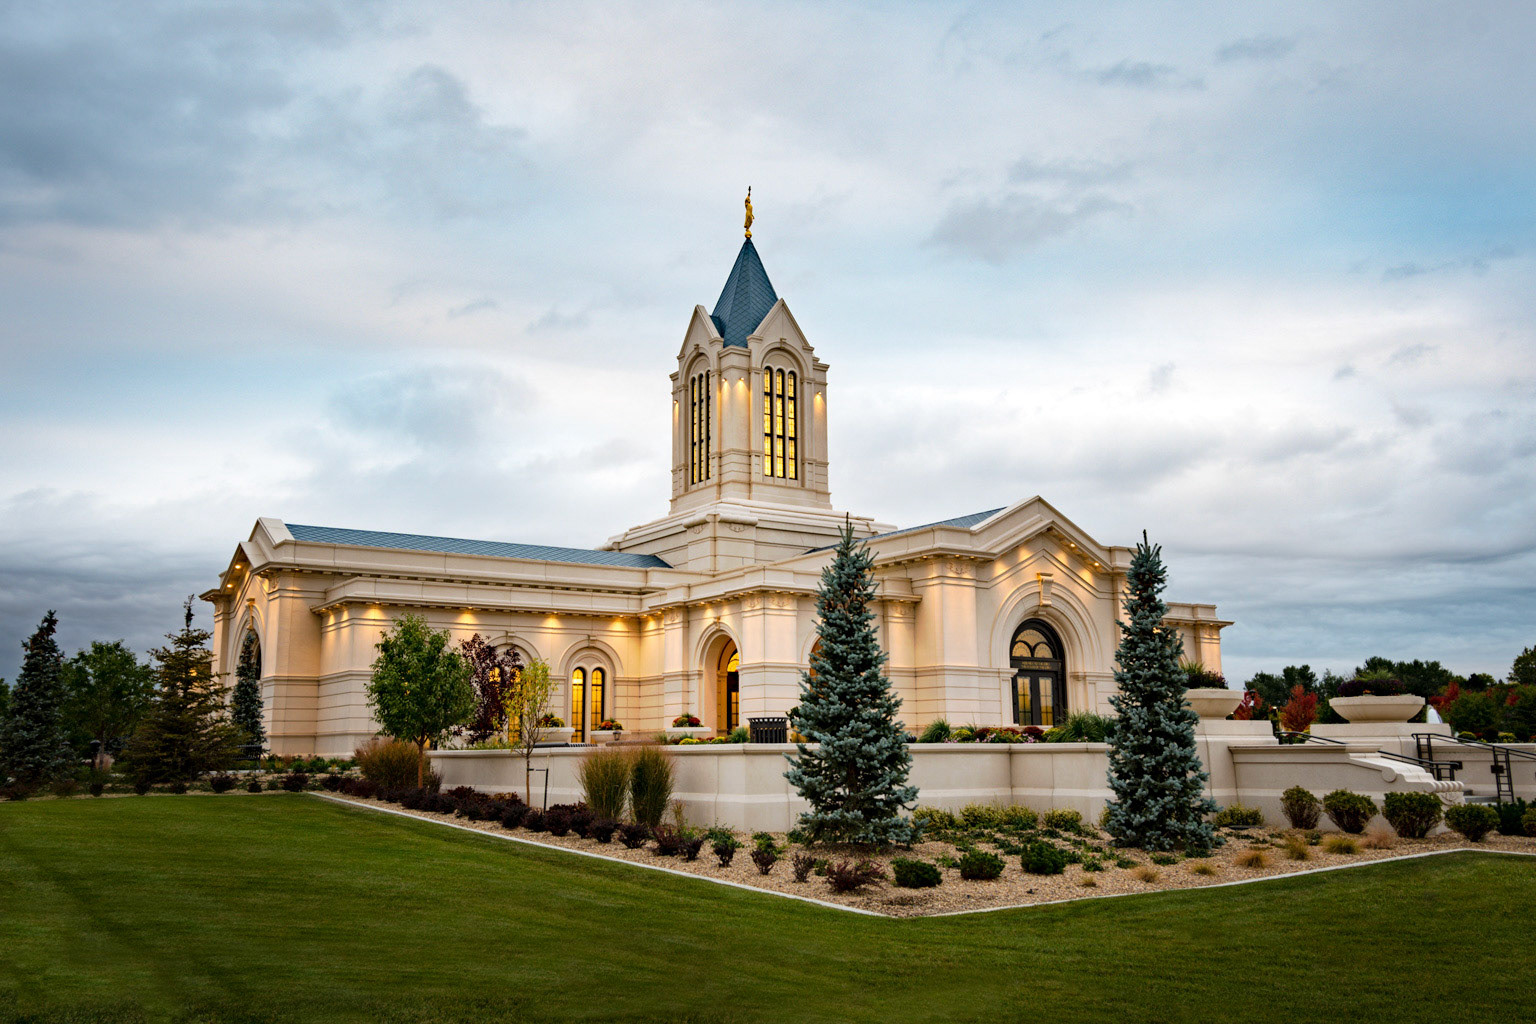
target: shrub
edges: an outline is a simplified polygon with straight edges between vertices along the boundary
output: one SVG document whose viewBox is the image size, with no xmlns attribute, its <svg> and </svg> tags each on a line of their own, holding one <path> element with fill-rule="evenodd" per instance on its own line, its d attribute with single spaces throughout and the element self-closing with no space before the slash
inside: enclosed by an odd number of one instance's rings
<svg viewBox="0 0 1536 1024">
<path fill-rule="evenodd" d="M 263 785 L 261 781 L 257 779 L 251 779 L 246 786 L 247 792 L 252 793 L 259 793 L 263 791 Z"/>
<path fill-rule="evenodd" d="M 855 863 L 845 861 L 827 865 L 826 877 L 830 886 L 834 892 L 843 893 L 855 892 L 865 886 L 876 883 L 886 877 L 882 868 L 871 860 L 863 859 Z"/>
<path fill-rule="evenodd" d="M 640 849 L 651 836 L 651 827 L 646 824 L 637 822 L 621 824 L 617 830 L 621 844 L 628 849 Z"/>
<path fill-rule="evenodd" d="M 1445 810 L 1444 815 L 1446 824 L 1455 831 L 1474 843 L 1480 842 L 1498 823 L 1498 813 L 1491 807 L 1479 804 L 1453 805 Z"/>
<path fill-rule="evenodd" d="M 1243 852 L 1235 858 L 1235 863 L 1241 867 L 1255 869 L 1267 868 L 1271 862 L 1268 853 L 1261 849 L 1251 849 Z"/>
<path fill-rule="evenodd" d="M 1096 873 L 1104 870 L 1104 866 L 1101 860 L 1096 856 L 1087 856 L 1082 858 L 1080 862 L 1083 872 Z"/>
<path fill-rule="evenodd" d="M 340 790 L 344 781 L 343 775 L 331 773 L 324 776 L 322 780 L 322 787 L 326 790 L 332 792 L 336 792 Z"/>
<path fill-rule="evenodd" d="M 1301 861 L 1306 861 L 1312 858 L 1311 848 L 1304 836 L 1292 835 L 1286 838 L 1284 849 L 1286 855 L 1290 860 Z"/>
<path fill-rule="evenodd" d="M 1193 874 L 1204 876 L 1212 876 L 1218 873 L 1217 867 L 1208 861 L 1200 860 L 1188 862 L 1187 866 L 1189 871 Z"/>
<path fill-rule="evenodd" d="M 939 743 L 947 741 L 951 735 L 951 727 L 945 719 L 940 718 L 928 724 L 919 736 L 919 742 L 926 743 Z"/>
<path fill-rule="evenodd" d="M 1084 823 L 1081 813 L 1075 810 L 1065 809 L 1054 809 L 1046 811 L 1039 819 L 1041 825 L 1046 828 L 1053 828 L 1072 833 L 1082 833 L 1084 829 Z"/>
<path fill-rule="evenodd" d="M 525 824 L 526 818 L 532 811 L 525 803 L 519 801 L 515 803 L 508 803 L 501 819 L 502 825 L 509 829 L 515 829 Z"/>
<path fill-rule="evenodd" d="M 1033 809 L 1021 806 L 1009 806 L 1002 809 L 1002 815 L 1005 828 L 1021 831 L 1031 830 L 1037 827 L 1039 823 L 1039 815 Z"/>
<path fill-rule="evenodd" d="M 1316 830 L 1311 830 L 1305 833 L 1305 838 L 1309 846 L 1318 846 L 1321 842 L 1323 837 L 1321 832 Z"/>
<path fill-rule="evenodd" d="M 1346 835 L 1336 835 L 1328 835 L 1324 840 L 1322 846 L 1325 851 L 1332 854 L 1351 855 L 1359 853 L 1359 847 L 1356 840 Z"/>
<path fill-rule="evenodd" d="M 1328 793 L 1323 800 L 1323 808 L 1331 822 L 1342 831 L 1351 834 L 1358 834 L 1362 832 L 1369 821 L 1377 812 L 1376 806 L 1370 798 L 1347 790 L 1340 789 Z"/>
<path fill-rule="evenodd" d="M 682 856 L 685 861 L 696 861 L 705 841 L 703 836 L 698 834 L 693 829 L 683 829 L 684 836 L 681 847 Z"/>
<path fill-rule="evenodd" d="M 174 794 L 181 795 L 187 792 L 189 787 L 187 782 L 183 780 L 177 780 L 170 783 L 167 787 L 168 791 Z"/>
<path fill-rule="evenodd" d="M 571 829 L 571 811 L 565 807 L 557 806 L 549 809 L 544 815 L 544 821 L 545 829 L 552 835 L 559 837 L 567 836 Z"/>
<path fill-rule="evenodd" d="M 1416 839 L 1424 838 L 1442 820 L 1443 812 L 1441 799 L 1435 794 L 1422 792 L 1389 792 L 1383 797 L 1382 814 L 1397 833 L 1405 838 Z"/>
<path fill-rule="evenodd" d="M 530 808 L 523 818 L 522 827 L 532 832 L 539 833 L 546 831 L 547 827 L 546 821 L 547 817 L 547 812 L 537 809 Z"/>
<path fill-rule="evenodd" d="M 729 866 L 734 858 L 735 852 L 741 848 L 742 844 L 729 830 L 717 828 L 709 830 L 707 837 L 711 844 L 712 851 L 716 857 L 720 867 L 724 868 Z"/>
<path fill-rule="evenodd" d="M 402 789 L 418 785 L 421 753 L 413 743 L 376 737 L 355 750 L 354 759 L 363 775 L 382 789 Z"/>
<path fill-rule="evenodd" d="M 681 852 L 684 840 L 682 833 L 677 829 L 671 826 L 662 824 L 655 827 L 651 833 L 656 845 L 655 851 L 658 855 L 668 857 L 675 856 Z"/>
<path fill-rule="evenodd" d="M 290 792 L 302 792 L 308 787 L 309 776 L 302 772 L 294 772 L 283 777 L 281 784 L 284 790 Z"/>
<path fill-rule="evenodd" d="M 972 830 L 995 829 L 1004 827 L 1005 822 L 1004 809 L 999 806 L 972 803 L 963 807 L 960 813 L 960 822 L 964 828 Z"/>
<path fill-rule="evenodd" d="M 1142 865 L 1135 868 L 1132 872 L 1132 876 L 1138 880 L 1149 884 L 1157 881 L 1160 877 L 1160 871 L 1156 868 L 1149 865 Z"/>
<path fill-rule="evenodd" d="M 1152 863 L 1163 866 L 1170 866 L 1177 863 L 1179 859 L 1178 855 L 1171 853 L 1163 853 L 1158 852 L 1150 854 L 1149 859 Z"/>
<path fill-rule="evenodd" d="M 941 884 L 942 878 L 940 870 L 934 864 L 914 858 L 894 858 L 891 863 L 894 885 L 904 888 L 922 888 L 935 887 Z"/>
<path fill-rule="evenodd" d="M 588 826 L 586 832 L 587 837 L 605 845 L 610 842 L 614 833 L 618 827 L 618 822 L 610 818 L 596 818 Z"/>
<path fill-rule="evenodd" d="M 90 783 L 88 790 L 93 797 L 99 797 L 103 795 L 105 787 L 104 783 L 98 780 Z"/>
<path fill-rule="evenodd" d="M 605 746 L 598 748 L 583 758 L 578 769 L 578 778 L 583 791 L 584 801 L 597 817 L 618 820 L 622 818 L 628 791 L 631 765 L 631 759 L 624 749 Z"/>
<path fill-rule="evenodd" d="M 1263 814 L 1259 809 L 1243 805 L 1239 803 L 1234 803 L 1219 811 L 1212 819 L 1213 826 L 1230 828 L 1261 826 L 1263 822 Z"/>
<path fill-rule="evenodd" d="M 959 871 L 962 878 L 968 880 L 989 880 L 998 878 L 1003 873 L 1004 863 L 1000 857 L 982 850 L 970 850 L 963 854 L 959 862 Z"/>
<path fill-rule="evenodd" d="M 1069 714 L 1058 730 L 1052 730 L 1058 734 L 1054 738 L 1059 742 L 1090 742 L 1097 743 L 1106 742 L 1113 726 L 1113 719 L 1091 712 L 1081 711 Z"/>
<path fill-rule="evenodd" d="M 794 854 L 791 860 L 791 868 L 794 879 L 797 883 L 803 883 L 807 881 L 809 876 L 816 865 L 817 861 L 814 855 L 800 850 Z M 897 885 L 901 884 L 898 876 Z"/>
<path fill-rule="evenodd" d="M 1281 794 L 1281 808 L 1293 828 L 1302 829 L 1314 829 L 1319 822 L 1321 804 L 1310 791 L 1300 786 L 1292 786 Z"/>
<path fill-rule="evenodd" d="M 1536 837 L 1536 808 L 1526 811 L 1521 820 L 1523 831 L 1526 836 Z"/>
<path fill-rule="evenodd" d="M 1122 869 L 1127 869 L 1136 867 L 1138 863 L 1135 860 L 1123 855 L 1115 857 L 1115 867 Z"/>
<path fill-rule="evenodd" d="M 1494 806 L 1499 818 L 1497 830 L 1501 835 L 1512 836 L 1519 836 L 1524 834 L 1522 820 L 1528 809 L 1525 799 L 1517 799 L 1511 803 L 1499 803 Z"/>
<path fill-rule="evenodd" d="M 775 846 L 758 844 L 752 851 L 750 855 L 760 874 L 765 876 L 769 874 L 772 868 L 779 858 L 779 853 Z"/>
<path fill-rule="evenodd" d="M 1347 698 L 1366 695 L 1387 696 L 1402 695 L 1405 691 L 1404 683 L 1394 678 L 1370 678 L 1358 677 L 1338 685 L 1337 696 Z"/>
<path fill-rule="evenodd" d="M 1361 844 L 1364 849 L 1393 849 L 1396 844 L 1396 838 L 1392 832 L 1386 829 L 1373 829 L 1362 838 Z"/>
<path fill-rule="evenodd" d="M 236 785 L 237 781 L 234 776 L 226 774 L 217 774 L 210 778 L 209 783 L 211 790 L 215 793 L 224 793 L 232 789 Z"/>
<path fill-rule="evenodd" d="M 953 830 L 961 827 L 960 820 L 951 812 L 940 809 L 928 807 L 918 807 L 913 812 L 912 817 L 915 824 L 922 826 L 925 832 Z"/>
<path fill-rule="evenodd" d="M 1050 843 L 1037 840 L 1027 844 L 1021 856 L 1021 865 L 1027 873 L 1038 875 L 1049 875 L 1060 874 L 1065 870 L 1067 859 L 1063 851 Z"/>
<path fill-rule="evenodd" d="M 646 745 L 630 749 L 629 790 L 631 814 L 636 822 L 651 826 L 660 824 L 671 801 L 674 785 L 674 767 L 670 756 L 661 746 Z"/>
</svg>

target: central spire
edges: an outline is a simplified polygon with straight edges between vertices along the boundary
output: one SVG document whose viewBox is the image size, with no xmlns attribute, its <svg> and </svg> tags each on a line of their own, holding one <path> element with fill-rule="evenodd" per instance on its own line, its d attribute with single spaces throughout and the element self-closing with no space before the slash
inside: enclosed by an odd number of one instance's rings
<svg viewBox="0 0 1536 1024">
<path fill-rule="evenodd" d="M 773 307 L 778 298 L 759 257 L 753 241 L 748 236 L 742 247 L 712 312 L 711 317 L 726 346 L 747 347 L 747 338 L 756 330 Z"/>
</svg>

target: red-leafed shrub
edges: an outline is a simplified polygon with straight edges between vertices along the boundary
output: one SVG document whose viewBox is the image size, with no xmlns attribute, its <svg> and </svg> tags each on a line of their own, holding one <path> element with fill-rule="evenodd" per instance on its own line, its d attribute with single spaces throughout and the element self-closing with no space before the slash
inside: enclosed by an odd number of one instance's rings
<svg viewBox="0 0 1536 1024">
<path fill-rule="evenodd" d="M 1279 720 L 1283 729 L 1293 732 L 1306 732 L 1316 719 L 1319 698 L 1317 694 L 1308 692 L 1299 684 L 1292 688 L 1290 699 L 1279 712 Z"/>
<path fill-rule="evenodd" d="M 1234 719 L 1240 721 L 1261 720 L 1267 717 L 1266 705 L 1261 696 L 1255 690 L 1246 690 L 1241 702 L 1233 714 Z"/>
<path fill-rule="evenodd" d="M 886 876 L 884 870 L 875 862 L 865 859 L 854 863 L 844 861 L 829 865 L 826 874 L 828 882 L 833 891 L 840 893 L 854 892 L 865 886 L 883 880 Z"/>
</svg>

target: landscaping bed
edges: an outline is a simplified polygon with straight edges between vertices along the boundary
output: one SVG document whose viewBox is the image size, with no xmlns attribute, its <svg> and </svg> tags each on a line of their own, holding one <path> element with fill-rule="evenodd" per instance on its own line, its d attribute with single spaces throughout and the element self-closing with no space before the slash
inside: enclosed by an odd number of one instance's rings
<svg viewBox="0 0 1536 1024">
<path fill-rule="evenodd" d="M 1448 830 L 1424 839 L 1403 839 L 1384 829 L 1350 837 L 1355 852 L 1330 850 L 1333 834 L 1267 827 L 1220 831 L 1226 842 L 1206 857 L 1193 858 L 1114 847 L 1100 830 L 1079 822 L 1068 828 L 1013 825 L 937 826 L 929 831 L 938 835 L 911 848 L 872 854 L 854 848 L 800 845 L 784 833 L 766 833 L 781 853 L 765 875 L 751 859 L 753 836 L 737 836 L 743 847 L 722 867 L 707 842 L 694 860 L 659 854 L 653 839 L 631 850 L 615 835 L 607 844 L 571 833 L 563 836 L 468 817 L 458 812 L 409 809 L 380 799 L 327 793 L 328 798 L 439 821 L 546 846 L 573 850 L 898 917 L 913 917 L 1173 889 L 1189 889 L 1458 849 L 1536 854 L 1536 838 L 1492 833 L 1476 845 Z M 834 863 L 852 863 L 867 857 L 881 869 L 886 879 L 854 892 L 836 893 L 825 877 L 812 872 L 802 883 L 793 877 L 792 860 L 797 852 Z M 1080 859 L 1053 875 L 1025 872 L 1019 849 L 1040 842 Z M 939 867 L 940 884 L 929 888 L 906 888 L 894 885 L 892 861 L 902 858 L 920 860 Z M 1001 875 L 991 880 L 963 879 L 957 865 L 968 850 L 997 857 L 1002 863 Z M 1090 870 L 1081 861 L 1096 861 L 1101 870 Z M 1288 852 L 1287 840 L 1305 855 Z"/>
</svg>

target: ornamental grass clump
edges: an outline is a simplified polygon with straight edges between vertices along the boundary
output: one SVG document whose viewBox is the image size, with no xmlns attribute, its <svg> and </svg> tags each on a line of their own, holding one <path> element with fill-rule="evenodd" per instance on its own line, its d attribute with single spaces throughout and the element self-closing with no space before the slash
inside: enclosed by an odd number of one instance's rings
<svg viewBox="0 0 1536 1024">
<path fill-rule="evenodd" d="M 605 746 L 597 748 L 582 759 L 577 772 L 585 803 L 597 817 L 619 820 L 623 817 L 630 784 L 631 757 L 622 749 Z"/>
<path fill-rule="evenodd" d="M 1260 849 L 1251 849 L 1238 854 L 1234 862 L 1237 866 L 1252 869 L 1261 869 L 1269 867 L 1271 863 L 1268 853 Z"/>
<path fill-rule="evenodd" d="M 1355 835 L 1360 834 L 1370 820 L 1377 812 L 1377 807 L 1369 797 L 1346 790 L 1340 789 L 1331 792 L 1324 797 L 1322 804 L 1325 812 L 1332 823 L 1343 832 Z"/>
<path fill-rule="evenodd" d="M 1308 861 L 1313 857 L 1310 845 L 1305 837 L 1300 835 L 1292 835 L 1285 838 L 1284 851 L 1288 859 L 1296 861 Z"/>
<path fill-rule="evenodd" d="M 1443 819 L 1443 803 L 1437 794 L 1422 792 L 1387 792 L 1384 797 L 1381 813 L 1399 836 L 1411 839 L 1423 839 Z"/>
<path fill-rule="evenodd" d="M 1159 880 L 1161 876 L 1160 871 L 1156 868 L 1149 865 L 1140 865 L 1132 871 L 1132 877 L 1144 883 L 1150 884 Z"/>
<path fill-rule="evenodd" d="M 1199 860 L 1195 861 L 1191 861 L 1187 863 L 1188 870 L 1193 874 L 1203 876 L 1215 876 L 1218 872 L 1217 866 L 1208 861 Z"/>
<path fill-rule="evenodd" d="M 1498 813 L 1491 807 L 1479 804 L 1461 804 L 1451 806 L 1445 810 L 1444 815 L 1446 825 L 1473 843 L 1481 842 L 1485 836 L 1498 825 Z"/>
<path fill-rule="evenodd" d="M 1315 829 L 1319 821 L 1321 805 L 1317 797 L 1302 786 L 1292 786 L 1284 791 L 1281 796 L 1281 808 L 1293 828 L 1310 830 Z"/>
<path fill-rule="evenodd" d="M 660 745 L 643 745 L 629 750 L 629 795 L 631 815 L 635 822 L 654 827 L 661 823 L 670 804 L 675 783 L 674 764 L 668 753 Z"/>
<path fill-rule="evenodd" d="M 421 752 L 414 744 L 399 740 L 390 740 L 376 737 L 355 750 L 354 759 L 365 778 L 373 782 L 382 789 L 402 789 L 416 786 L 421 759 Z"/>
<path fill-rule="evenodd" d="M 1396 846 L 1397 838 L 1392 831 L 1386 829 L 1379 828 L 1370 830 L 1361 840 L 1361 846 L 1366 849 L 1391 849 Z"/>
<path fill-rule="evenodd" d="M 1331 834 L 1323 840 L 1322 847 L 1326 853 L 1341 855 L 1353 855 L 1359 852 L 1359 844 L 1355 839 L 1347 835 Z"/>
</svg>

